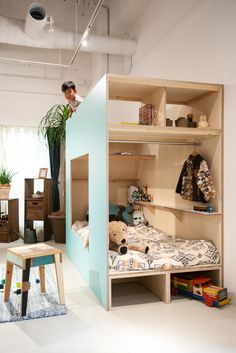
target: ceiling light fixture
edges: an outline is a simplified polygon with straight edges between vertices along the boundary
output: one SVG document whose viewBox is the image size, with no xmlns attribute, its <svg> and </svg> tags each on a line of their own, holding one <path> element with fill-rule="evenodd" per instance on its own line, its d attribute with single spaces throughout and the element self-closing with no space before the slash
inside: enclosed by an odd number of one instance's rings
<svg viewBox="0 0 236 353">
<path fill-rule="evenodd" d="M 87 47 L 88 43 L 88 42 L 85 38 L 82 42 L 82 46 L 85 47 Z"/>
</svg>

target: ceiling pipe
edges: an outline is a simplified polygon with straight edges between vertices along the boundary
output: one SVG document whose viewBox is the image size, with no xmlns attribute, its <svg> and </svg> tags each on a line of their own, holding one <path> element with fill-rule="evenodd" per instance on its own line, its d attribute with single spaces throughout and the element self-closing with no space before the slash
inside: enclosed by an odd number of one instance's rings
<svg viewBox="0 0 236 353">
<path fill-rule="evenodd" d="M 6 18 L 7 17 L 0 16 L 0 43 L 28 47 L 48 49 L 61 49 L 74 50 L 76 46 L 75 33 L 63 30 L 58 27 L 54 26 L 54 33 L 48 33 L 48 31 L 43 30 L 44 34 L 41 38 L 35 40 L 28 36 L 24 31 L 25 21 Z M 136 41 L 132 39 L 124 39 L 101 36 L 98 36 L 90 34 L 87 40 L 88 43 L 86 47 L 81 45 L 84 34 L 78 33 L 78 40 L 79 44 L 76 49 L 80 51 L 114 55 L 132 56 L 135 54 L 137 45 Z M 91 26 L 90 24 L 89 31 Z"/>
</svg>

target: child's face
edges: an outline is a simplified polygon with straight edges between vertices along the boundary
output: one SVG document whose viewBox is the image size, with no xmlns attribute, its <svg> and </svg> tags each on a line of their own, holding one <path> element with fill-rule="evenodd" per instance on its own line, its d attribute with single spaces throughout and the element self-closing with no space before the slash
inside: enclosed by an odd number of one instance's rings
<svg viewBox="0 0 236 353">
<path fill-rule="evenodd" d="M 65 98 L 69 101 L 73 101 L 75 99 L 76 91 L 76 90 L 71 89 L 73 88 L 69 88 L 64 92 Z"/>
</svg>

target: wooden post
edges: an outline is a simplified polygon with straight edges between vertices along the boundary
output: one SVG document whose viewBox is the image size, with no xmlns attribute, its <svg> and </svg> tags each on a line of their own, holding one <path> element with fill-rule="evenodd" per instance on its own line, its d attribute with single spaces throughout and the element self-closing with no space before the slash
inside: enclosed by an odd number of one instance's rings
<svg viewBox="0 0 236 353">
<path fill-rule="evenodd" d="M 64 291 L 63 275 L 62 268 L 62 254 L 55 254 L 54 257 L 55 261 L 55 265 L 57 281 L 59 296 L 60 305 L 61 304 L 65 304 Z"/>
<path fill-rule="evenodd" d="M 10 291 L 12 278 L 13 268 L 13 264 L 11 262 L 7 261 L 6 267 L 5 284 L 4 298 L 4 302 L 5 302 L 9 301 Z"/>
<path fill-rule="evenodd" d="M 44 293 L 46 291 L 45 286 L 45 266 L 39 266 L 40 283 L 41 294 L 42 293 Z"/>
</svg>

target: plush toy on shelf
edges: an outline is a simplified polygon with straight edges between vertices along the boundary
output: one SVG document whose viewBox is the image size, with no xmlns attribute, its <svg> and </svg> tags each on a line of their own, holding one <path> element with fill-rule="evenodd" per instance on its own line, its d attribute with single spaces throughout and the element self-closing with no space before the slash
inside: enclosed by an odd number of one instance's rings
<svg viewBox="0 0 236 353">
<path fill-rule="evenodd" d="M 126 254 L 128 250 L 133 250 L 145 253 L 145 254 L 149 251 L 149 247 L 147 246 L 141 246 L 133 244 L 127 244 L 127 225 L 124 223 L 120 221 L 111 221 L 113 222 L 109 222 L 109 249 L 113 251 L 115 251 L 122 255 Z"/>
<path fill-rule="evenodd" d="M 207 116 L 205 115 L 201 115 L 199 119 L 198 126 L 200 128 L 208 128 L 209 126 L 208 122 L 207 121 Z"/>
</svg>

